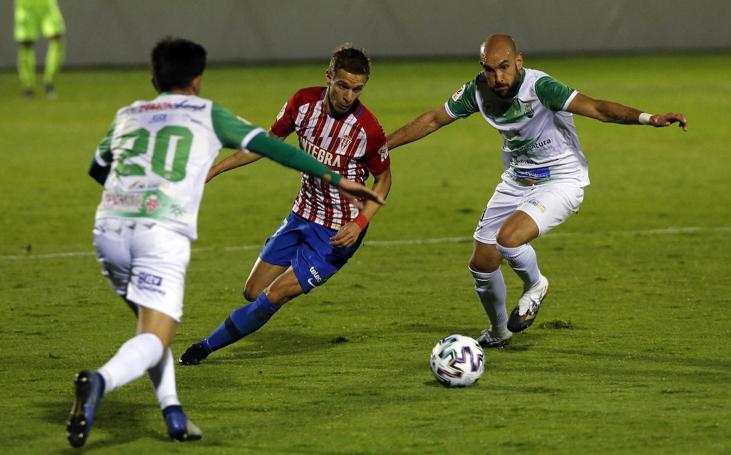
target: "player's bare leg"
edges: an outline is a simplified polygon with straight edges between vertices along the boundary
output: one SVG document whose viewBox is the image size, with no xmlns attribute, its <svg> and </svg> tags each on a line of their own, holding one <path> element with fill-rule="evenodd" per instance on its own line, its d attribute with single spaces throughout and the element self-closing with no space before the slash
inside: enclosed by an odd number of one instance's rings
<svg viewBox="0 0 731 455">
<path fill-rule="evenodd" d="M 547 293 L 549 284 L 547 279 L 540 273 L 535 252 L 529 242 L 538 237 L 540 232 L 537 223 L 526 213 L 519 210 L 511 215 L 501 227 L 498 233 L 496 248 L 524 283 L 524 291 L 516 306 L 511 313 L 508 322 L 508 329 L 512 332 L 518 332 L 526 329 L 532 324 Z"/>
<path fill-rule="evenodd" d="M 253 302 L 262 291 L 270 286 L 274 280 L 287 271 L 288 267 L 271 264 L 258 257 L 255 263 L 246 282 L 243 293 L 244 298 L 249 302 Z"/>
</svg>

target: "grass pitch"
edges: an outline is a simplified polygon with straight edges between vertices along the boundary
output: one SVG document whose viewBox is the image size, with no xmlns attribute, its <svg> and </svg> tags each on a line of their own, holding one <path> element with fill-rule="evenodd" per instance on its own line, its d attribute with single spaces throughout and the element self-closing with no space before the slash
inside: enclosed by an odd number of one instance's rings
<svg viewBox="0 0 731 455">
<path fill-rule="evenodd" d="M 527 66 L 541 69 L 591 96 L 613 100 L 651 112 L 684 111 L 691 131 L 610 125 L 582 118 L 576 120 L 593 179 L 580 214 L 533 244 L 552 287 L 536 323 L 505 349 L 486 351 L 487 371 L 477 386 L 461 390 L 444 389 L 431 378 L 427 359 L 435 341 L 454 332 L 476 336 L 487 324 L 466 269 L 473 228 L 501 173 L 500 138 L 476 115 L 392 152 L 394 186 L 386 206 L 373 222 L 365 244 L 347 266 L 325 286 L 288 304 L 261 331 L 213 355 L 204 365 L 177 369 L 179 394 L 190 417 L 204 429 L 204 440 L 190 444 L 171 444 L 147 379 L 143 378 L 105 397 L 84 451 L 91 453 L 232 453 L 374 454 L 395 453 L 729 453 L 731 449 L 731 311 L 730 307 L 731 195 L 728 189 L 730 129 L 724 124 L 731 94 L 731 58 L 720 56 L 527 59 Z M 100 276 L 91 245 L 91 225 L 101 189 L 85 173 L 97 142 L 118 108 L 134 99 L 153 97 L 147 71 L 71 71 L 60 75 L 57 102 L 21 99 L 14 73 L 0 73 L 0 148 L 3 158 L 0 183 L 0 321 L 0 383 L 3 391 L 0 445 L 4 453 L 77 453 L 66 445 L 64 423 L 72 398 L 71 380 L 78 369 L 99 367 L 133 331 L 132 317 Z M 216 178 L 206 190 L 188 279 L 185 316 L 173 349 L 176 355 L 218 325 L 231 310 L 243 303 L 239 292 L 262 243 L 287 213 L 298 185 L 298 174 L 265 161 Z M 363 98 L 389 133 L 425 110 L 435 108 L 479 70 L 474 61 L 377 63 Z M 202 92 L 257 124 L 267 127 L 288 96 L 299 86 L 322 84 L 323 66 L 209 68 Z M 518 280 L 505 268 L 511 308 L 520 291 Z"/>
</svg>

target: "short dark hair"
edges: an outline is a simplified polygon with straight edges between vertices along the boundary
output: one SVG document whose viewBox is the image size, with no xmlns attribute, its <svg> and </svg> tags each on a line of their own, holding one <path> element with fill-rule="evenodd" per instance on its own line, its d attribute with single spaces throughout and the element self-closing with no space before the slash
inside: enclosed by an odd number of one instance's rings
<svg viewBox="0 0 731 455">
<path fill-rule="evenodd" d="M 183 89 L 189 87 L 195 78 L 203 74 L 206 64 L 207 53 L 201 45 L 185 39 L 173 37 L 166 37 L 158 42 L 152 50 L 151 57 L 152 69 L 155 85 L 159 92 L 164 92 L 173 89 Z"/>
<path fill-rule="evenodd" d="M 370 61 L 363 49 L 359 49 L 353 48 L 351 44 L 347 43 L 336 48 L 332 55 L 328 69 L 328 73 L 333 77 L 338 69 L 342 69 L 352 74 L 361 74 L 370 75 Z"/>
</svg>

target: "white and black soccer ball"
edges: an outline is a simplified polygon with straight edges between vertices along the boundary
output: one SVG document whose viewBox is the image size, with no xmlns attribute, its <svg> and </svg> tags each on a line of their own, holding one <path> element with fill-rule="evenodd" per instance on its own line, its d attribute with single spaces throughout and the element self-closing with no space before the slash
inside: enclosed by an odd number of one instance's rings
<svg viewBox="0 0 731 455">
<path fill-rule="evenodd" d="M 447 387 L 468 387 L 478 381 L 484 372 L 484 353 L 477 341 L 470 337 L 458 334 L 453 334 L 439 341 L 432 350 L 430 361 L 431 371 L 438 382 Z"/>
</svg>

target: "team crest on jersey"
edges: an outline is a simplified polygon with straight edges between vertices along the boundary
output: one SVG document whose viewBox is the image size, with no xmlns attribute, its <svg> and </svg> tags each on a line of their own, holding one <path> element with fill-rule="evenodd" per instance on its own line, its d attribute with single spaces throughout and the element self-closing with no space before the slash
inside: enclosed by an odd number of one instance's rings
<svg viewBox="0 0 731 455">
<path fill-rule="evenodd" d="M 346 135 L 344 135 L 340 137 L 339 148 L 341 150 L 345 149 L 352 143 L 352 139 L 350 135 L 344 134 Z"/>
<path fill-rule="evenodd" d="M 465 88 L 466 88 L 466 84 L 465 84 L 461 86 L 451 97 L 454 102 L 457 102 L 461 97 L 464 92 Z"/>
<path fill-rule="evenodd" d="M 151 195 L 144 201 L 146 211 L 149 215 L 150 214 L 156 211 L 160 208 L 160 202 L 157 196 L 155 195 Z"/>
</svg>

